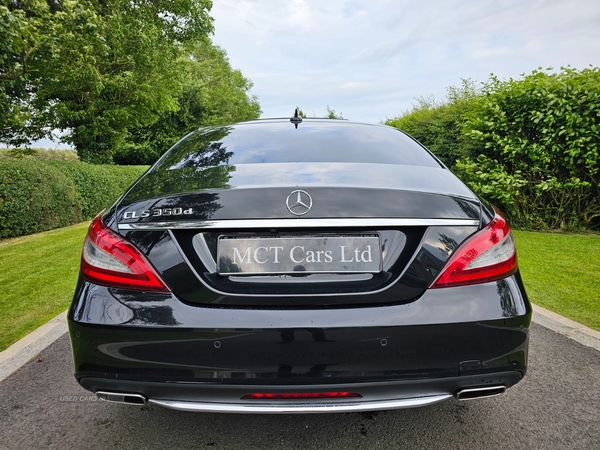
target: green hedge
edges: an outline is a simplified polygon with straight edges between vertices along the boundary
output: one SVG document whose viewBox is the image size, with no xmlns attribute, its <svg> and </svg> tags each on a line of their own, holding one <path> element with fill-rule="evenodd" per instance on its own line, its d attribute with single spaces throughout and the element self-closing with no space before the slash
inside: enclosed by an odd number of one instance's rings
<svg viewBox="0 0 600 450">
<path fill-rule="evenodd" d="M 575 69 L 562 67 L 557 73 L 552 70 L 536 70 L 518 79 L 501 80 L 494 75 L 479 87 L 467 80 L 458 88 L 451 88 L 443 101 L 420 99 L 413 109 L 385 123 L 404 130 L 418 139 L 446 163 L 474 192 L 500 207 L 507 215 L 513 224 L 528 229 L 600 230 L 600 68 Z"/>
<path fill-rule="evenodd" d="M 46 161 L 26 159 L 0 158 L 0 238 L 14 237 L 52 229 L 92 218 L 101 210 L 111 205 L 148 167 L 142 166 L 105 166 L 93 165 L 76 161 Z"/>
<path fill-rule="evenodd" d="M 76 200 L 74 184 L 70 179 L 55 168 L 35 161 L 1 159 L 0 164 L 0 238 L 23 235 L 68 225 L 81 220 L 81 213 Z"/>
<path fill-rule="evenodd" d="M 56 160 L 47 162 L 74 182 L 77 201 L 81 208 L 82 219 L 88 219 L 92 218 L 100 211 L 110 205 L 138 178 L 145 172 L 147 166 L 94 165 L 81 162 L 60 161 Z"/>
<path fill-rule="evenodd" d="M 458 175 L 468 182 L 474 191 L 501 205 L 516 224 L 533 229 L 555 228 L 574 229 L 595 227 L 600 217 L 600 68 L 592 68 L 579 71 L 564 67 L 559 73 L 537 70 L 521 79 L 503 81 L 494 76 L 484 85 L 482 95 L 472 102 L 472 106 L 465 115 L 464 131 L 480 148 L 479 154 L 470 156 L 458 161 L 455 168 Z"/>
</svg>

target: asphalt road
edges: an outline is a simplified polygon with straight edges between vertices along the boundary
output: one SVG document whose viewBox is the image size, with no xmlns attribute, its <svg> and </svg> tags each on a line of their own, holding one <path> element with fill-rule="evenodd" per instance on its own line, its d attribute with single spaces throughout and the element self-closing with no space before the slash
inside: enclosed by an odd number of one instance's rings
<svg viewBox="0 0 600 450">
<path fill-rule="evenodd" d="M 154 407 L 125 406 L 93 401 L 93 395 L 79 387 L 73 378 L 69 341 L 65 335 L 38 357 L 0 384 L 0 448 L 15 449 L 55 448 L 60 449 L 80 448 L 101 449 L 117 448 L 298 449 L 388 449 L 395 448 L 426 449 L 447 448 L 494 449 L 499 448 L 556 449 L 600 449 L 600 353 L 534 323 L 530 346 L 530 367 L 526 379 L 500 397 L 461 403 L 454 400 L 423 408 L 372 413 L 352 413 L 317 415 L 241 415 L 186 413 Z"/>
</svg>

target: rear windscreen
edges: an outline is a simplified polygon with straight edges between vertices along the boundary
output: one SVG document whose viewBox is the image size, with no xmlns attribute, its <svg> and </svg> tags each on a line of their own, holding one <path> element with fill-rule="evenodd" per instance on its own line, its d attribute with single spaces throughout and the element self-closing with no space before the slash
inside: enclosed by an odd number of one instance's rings
<svg viewBox="0 0 600 450">
<path fill-rule="evenodd" d="M 201 129 L 192 133 L 173 147 L 155 169 L 170 170 L 232 164 L 319 162 L 395 164 L 434 167 L 440 167 L 439 163 L 423 148 L 409 137 L 394 128 L 372 125 L 358 124 L 341 121 L 305 121 L 296 128 L 291 122 L 257 122 L 207 129 Z"/>
</svg>

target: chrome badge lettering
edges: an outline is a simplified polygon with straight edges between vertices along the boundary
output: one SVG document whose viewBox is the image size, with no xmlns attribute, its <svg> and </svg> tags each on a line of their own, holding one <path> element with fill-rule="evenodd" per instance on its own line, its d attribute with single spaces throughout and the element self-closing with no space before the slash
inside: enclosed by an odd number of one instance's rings
<svg viewBox="0 0 600 450">
<path fill-rule="evenodd" d="M 189 215 L 193 214 L 193 208 L 189 208 L 185 209 L 183 208 L 177 207 L 175 208 L 153 208 L 145 210 L 132 211 L 128 211 L 124 213 L 123 219 L 131 219 L 153 217 L 163 217 L 174 216 Z"/>
</svg>

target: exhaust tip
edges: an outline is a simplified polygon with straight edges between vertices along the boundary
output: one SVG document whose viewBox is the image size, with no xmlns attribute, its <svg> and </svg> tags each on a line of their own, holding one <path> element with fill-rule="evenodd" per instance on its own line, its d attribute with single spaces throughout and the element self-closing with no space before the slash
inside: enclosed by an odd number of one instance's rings
<svg viewBox="0 0 600 450">
<path fill-rule="evenodd" d="M 468 388 L 459 390 L 455 395 L 456 399 L 462 401 L 496 396 L 502 394 L 506 391 L 506 386 L 502 385 L 493 386 L 474 388 Z"/>
<path fill-rule="evenodd" d="M 96 392 L 97 397 L 103 400 L 115 403 L 125 404 L 132 405 L 146 405 L 146 399 L 143 395 L 139 394 L 125 393 L 112 392 L 100 391 Z"/>
</svg>

